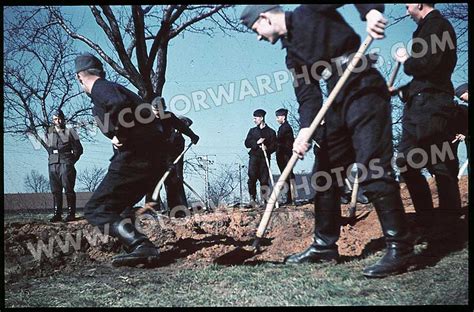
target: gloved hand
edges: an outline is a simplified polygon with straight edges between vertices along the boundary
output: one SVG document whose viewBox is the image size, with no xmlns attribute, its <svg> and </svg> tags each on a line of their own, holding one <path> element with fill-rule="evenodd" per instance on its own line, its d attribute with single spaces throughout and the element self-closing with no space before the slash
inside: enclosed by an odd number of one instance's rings
<svg viewBox="0 0 474 312">
<path fill-rule="evenodd" d="M 191 139 L 191 141 L 193 144 L 197 144 L 199 140 L 200 139 L 198 135 L 194 135 Z"/>
</svg>

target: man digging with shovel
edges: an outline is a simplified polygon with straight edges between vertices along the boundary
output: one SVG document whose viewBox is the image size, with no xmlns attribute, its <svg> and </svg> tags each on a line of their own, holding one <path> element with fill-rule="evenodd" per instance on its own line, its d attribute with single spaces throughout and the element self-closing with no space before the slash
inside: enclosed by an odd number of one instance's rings
<svg viewBox="0 0 474 312">
<path fill-rule="evenodd" d="M 154 117 L 151 111 L 151 105 L 146 103 L 137 95 L 119 84 L 106 80 L 102 63 L 98 58 L 86 52 L 75 59 L 75 66 L 76 76 L 82 88 L 91 98 L 93 105 L 92 111 L 104 135 L 109 138 L 114 146 L 115 151 L 110 163 L 107 173 L 84 208 L 84 215 L 88 222 L 98 227 L 104 232 L 119 239 L 126 252 L 113 258 L 111 263 L 115 266 L 154 265 L 159 258 L 159 251 L 149 239 L 142 233 L 138 231 L 130 219 L 119 216 L 126 208 L 134 205 L 157 183 L 157 176 L 164 174 L 165 168 L 165 152 L 161 149 L 163 145 L 163 128 L 160 120 Z"/>
<path fill-rule="evenodd" d="M 273 44 L 280 40 L 287 52 L 286 60 L 287 68 L 295 70 L 295 91 L 299 106 L 301 129 L 294 143 L 293 150 L 301 159 L 310 147 L 309 141 L 315 129 L 309 126 L 323 105 L 319 80 L 324 78 L 331 94 L 337 83 L 337 96 L 330 94 L 324 118 L 326 126 L 318 155 L 317 172 L 327 173 L 316 178 L 317 190 L 315 198 L 315 221 L 314 242 L 306 251 L 286 257 L 285 262 L 291 264 L 336 260 L 339 256 L 337 242 L 340 235 L 340 195 L 336 172 L 356 162 L 367 169 L 367 176 L 359 181 L 361 187 L 376 209 L 386 241 L 387 252 L 378 262 L 364 269 L 363 274 L 368 277 L 383 277 L 401 273 L 407 269 L 413 253 L 413 247 L 408 230 L 398 184 L 391 166 L 392 148 L 390 97 L 384 80 L 378 71 L 371 66 L 374 60 L 366 56 L 361 57 L 362 65 L 357 67 L 342 87 L 337 82 L 351 60 L 360 45 L 360 38 L 336 10 L 340 5 L 303 5 L 290 12 L 284 12 L 279 5 L 247 5 L 241 15 L 241 22 L 258 34 L 258 40 L 266 40 Z M 367 20 L 367 30 L 370 36 L 364 43 L 367 47 L 373 39 L 383 39 L 386 21 L 382 15 L 384 5 L 357 4 L 357 8 L 363 20 Z M 378 166 L 368 165 L 375 161 Z"/>
</svg>

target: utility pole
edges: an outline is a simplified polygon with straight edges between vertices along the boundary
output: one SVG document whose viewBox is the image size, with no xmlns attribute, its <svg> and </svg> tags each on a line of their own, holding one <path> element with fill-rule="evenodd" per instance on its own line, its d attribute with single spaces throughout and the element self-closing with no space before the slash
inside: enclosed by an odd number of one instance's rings
<svg viewBox="0 0 474 312">
<path fill-rule="evenodd" d="M 205 204 L 207 208 L 210 208 L 210 204 L 209 185 L 209 164 L 213 164 L 215 162 L 211 160 L 209 160 L 209 156 L 215 156 L 217 155 L 213 155 L 205 154 L 207 155 L 198 156 L 197 159 L 205 162 L 205 164 L 200 166 L 205 170 L 205 199 L 206 203 Z"/>
<path fill-rule="evenodd" d="M 243 195 L 242 182 L 241 169 L 245 167 L 245 166 L 239 163 L 235 163 L 238 164 L 239 172 L 239 180 L 240 190 L 240 194 L 239 207 L 242 207 Z"/>
</svg>

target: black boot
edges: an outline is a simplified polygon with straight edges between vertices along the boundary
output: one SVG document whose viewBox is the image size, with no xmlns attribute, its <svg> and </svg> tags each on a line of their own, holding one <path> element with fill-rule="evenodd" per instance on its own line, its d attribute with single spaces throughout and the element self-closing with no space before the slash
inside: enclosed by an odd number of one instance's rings
<svg viewBox="0 0 474 312">
<path fill-rule="evenodd" d="M 317 195 L 315 199 L 315 226 L 314 241 L 310 247 L 301 253 L 294 254 L 285 258 L 284 262 L 291 264 L 337 260 L 339 256 L 338 252 L 338 248 L 336 244 L 340 234 L 340 196 L 335 191 L 329 194 Z"/>
<path fill-rule="evenodd" d="M 407 186 L 415 211 L 415 218 L 416 225 L 413 231 L 413 240 L 415 244 L 428 240 L 430 231 L 434 224 L 435 216 L 436 211 L 434 209 L 430 187 L 425 177 L 418 171 L 408 171 L 403 177 Z"/>
<path fill-rule="evenodd" d="M 136 266 L 142 264 L 146 265 L 149 264 L 154 264 L 159 258 L 159 251 L 149 239 L 143 234 L 137 231 L 133 224 L 129 222 L 131 220 L 123 219 L 111 224 L 110 234 L 115 237 L 117 237 L 124 246 L 126 253 L 115 256 L 112 260 L 112 266 Z"/>
<path fill-rule="evenodd" d="M 363 274 L 368 277 L 384 277 L 399 274 L 405 272 L 410 265 L 410 261 L 413 257 L 413 246 L 407 225 L 403 206 L 399 192 L 395 192 L 386 196 L 377 198 L 372 202 L 376 210 L 386 240 L 387 252 L 378 262 L 364 269 Z"/>
<path fill-rule="evenodd" d="M 48 221 L 53 222 L 57 222 L 62 221 L 62 203 L 63 205 L 62 198 L 62 194 L 53 194 L 54 208 L 54 213 L 53 217 Z"/>
<path fill-rule="evenodd" d="M 444 175 L 435 176 L 438 192 L 440 216 L 446 216 L 449 218 L 453 216 L 457 215 L 459 216 L 461 209 L 461 201 L 459 187 L 457 177 L 452 177 Z"/>
<path fill-rule="evenodd" d="M 76 219 L 75 215 L 76 209 L 76 195 L 74 194 L 67 194 L 66 197 L 68 209 L 68 214 L 64 221 L 67 222 L 75 221 Z"/>
<path fill-rule="evenodd" d="M 432 225 L 432 219 L 435 212 L 433 206 L 431 190 L 430 191 L 429 185 L 426 179 L 418 170 L 414 172 L 407 172 L 403 177 L 407 186 L 416 214 L 416 222 L 419 227 L 426 228 Z"/>
</svg>

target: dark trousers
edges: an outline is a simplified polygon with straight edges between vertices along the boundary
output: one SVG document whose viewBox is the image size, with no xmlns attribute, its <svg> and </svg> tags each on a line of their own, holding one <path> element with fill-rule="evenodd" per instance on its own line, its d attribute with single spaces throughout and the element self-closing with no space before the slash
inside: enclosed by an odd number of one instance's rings
<svg viewBox="0 0 474 312">
<path fill-rule="evenodd" d="M 75 185 L 76 173 L 75 168 L 73 164 L 60 163 L 56 164 L 49 164 L 49 177 L 51 190 L 54 199 L 55 205 L 58 209 L 59 214 L 62 210 L 62 190 L 64 189 L 67 201 L 68 206 L 75 205 L 76 199 L 76 194 L 74 190 Z"/>
<path fill-rule="evenodd" d="M 268 188 L 269 186 L 269 171 L 264 157 L 255 156 L 251 154 L 249 158 L 248 175 L 248 187 L 251 200 L 256 200 L 256 193 L 257 195 L 256 187 L 257 179 L 260 183 L 260 188 L 261 194 L 263 198 L 270 196 L 270 192 Z"/>
<path fill-rule="evenodd" d="M 108 170 L 107 174 L 85 206 L 85 217 L 91 224 L 101 226 L 121 219 L 120 215 L 127 207 L 131 207 L 144 197 L 147 192 L 154 187 L 166 169 L 163 155 L 149 150 L 123 151 L 114 156 Z"/>
<path fill-rule="evenodd" d="M 292 153 L 276 152 L 276 157 L 277 163 L 281 173 L 283 173 L 284 170 L 290 159 L 292 155 Z M 288 192 L 287 190 L 286 201 L 290 202 L 295 199 L 293 199 L 291 193 L 291 180 L 295 180 L 295 176 L 292 169 L 289 176 L 286 181 L 286 185 L 288 186 Z"/>
<path fill-rule="evenodd" d="M 335 102 L 329 109 L 325 117 L 325 126 L 322 130 L 320 148 L 317 153 L 317 171 L 322 171 L 331 175 L 331 187 L 338 188 L 344 186 L 344 179 L 348 166 L 355 162 L 364 169 L 359 171 L 359 185 L 369 199 L 381 197 L 393 193 L 399 189 L 391 163 L 393 152 L 391 111 L 390 98 L 383 78 L 374 68 L 363 73 L 356 75 L 349 85 L 343 88 L 344 97 L 337 97 Z M 319 186 L 324 186 L 326 182 L 322 174 L 321 177 Z M 325 188 L 321 187 L 317 193 L 323 193 Z M 342 177 L 338 177 L 337 171 L 341 171 Z"/>
<path fill-rule="evenodd" d="M 447 212 L 452 209 L 460 208 L 460 196 L 457 175 L 459 168 L 459 162 L 457 156 L 457 145 L 451 143 L 452 136 L 447 129 L 447 120 L 443 113 L 452 104 L 452 96 L 442 92 L 432 93 L 426 92 L 413 95 L 405 106 L 402 124 L 403 129 L 397 157 L 397 164 L 408 189 L 418 217 L 428 217 L 433 206 L 429 185 L 421 173 L 421 168 L 425 167 L 435 177 L 437 185 L 441 212 Z M 435 151 L 443 151 L 443 149 L 448 152 L 442 156 L 436 155 Z"/>
<path fill-rule="evenodd" d="M 166 180 L 165 179 L 164 185 L 166 190 L 168 209 L 171 210 L 177 206 L 181 206 L 188 207 L 188 204 L 184 188 L 183 180 L 183 171 L 184 163 L 182 159 L 176 164 L 175 168 L 170 173 Z M 154 185 L 151 190 L 146 196 L 146 201 L 151 203 L 152 199 L 152 194 L 156 185 Z M 158 197 L 155 208 L 156 210 L 160 210 L 160 197 Z M 157 180 L 161 179 L 161 175 Z M 176 159 L 172 159 L 171 162 L 175 160 Z"/>
<path fill-rule="evenodd" d="M 340 235 L 340 189 L 344 184 L 347 168 L 355 162 L 360 166 L 359 184 L 365 195 L 371 200 L 398 193 L 399 189 L 391 164 L 393 152 L 390 98 L 384 80 L 377 71 L 371 69 L 366 72 L 354 76 L 352 80 L 342 90 L 344 96 L 338 97 L 325 115 L 325 126 L 322 130 L 317 157 L 316 171 L 313 176 L 312 183 L 316 188 L 315 205 L 315 244 L 322 248 L 333 248 Z"/>
</svg>

